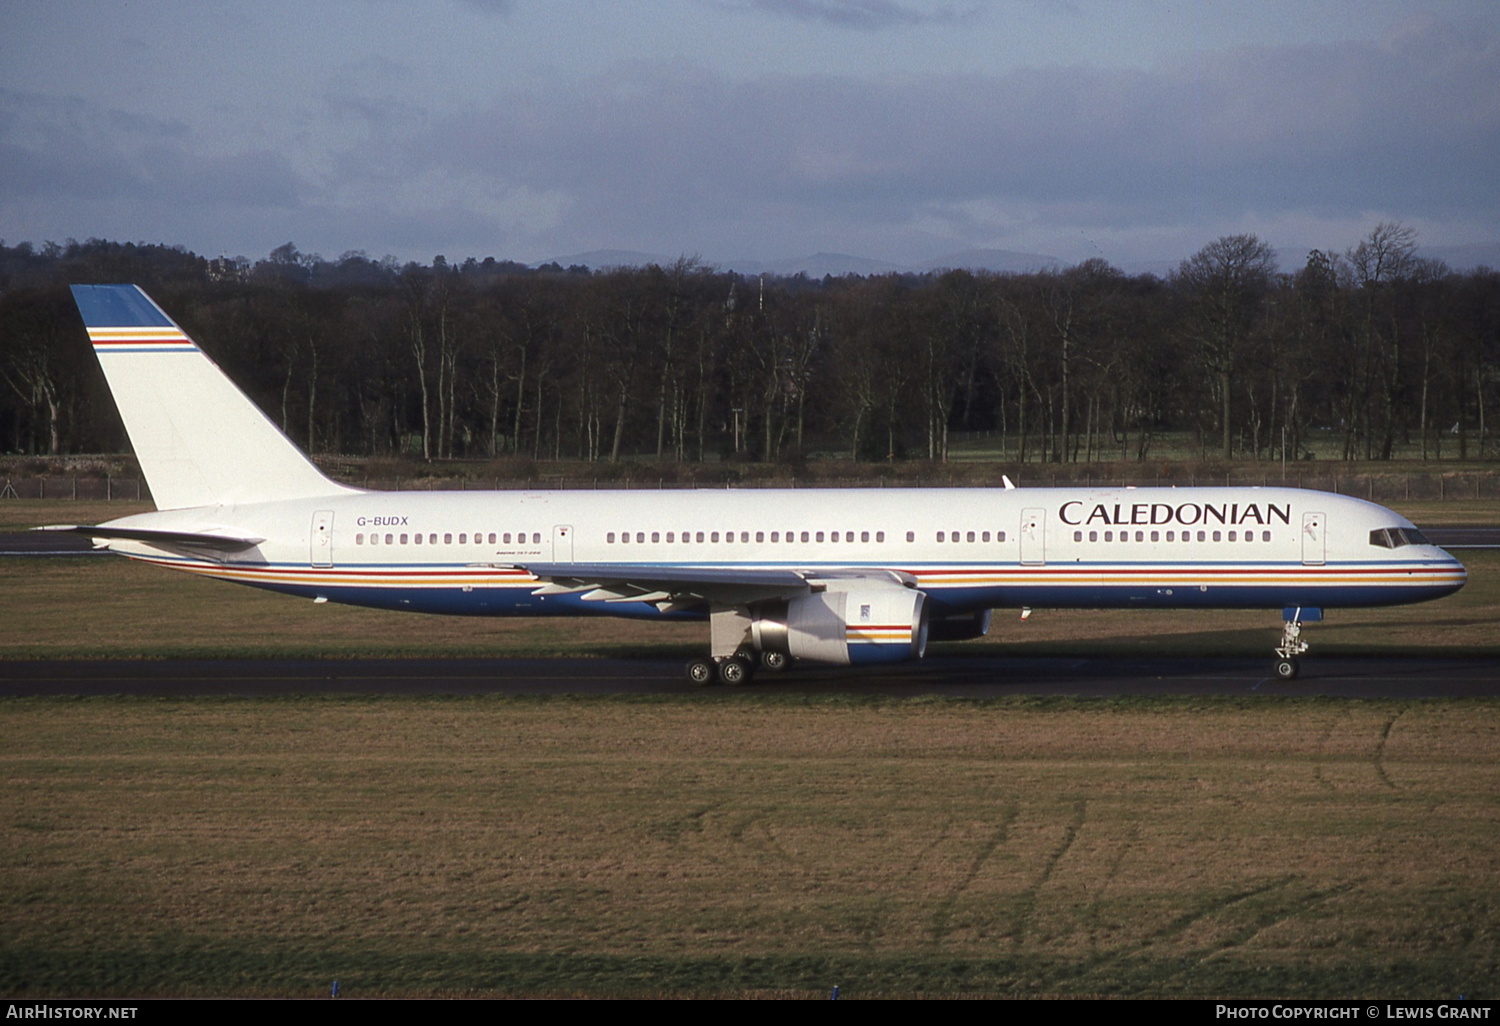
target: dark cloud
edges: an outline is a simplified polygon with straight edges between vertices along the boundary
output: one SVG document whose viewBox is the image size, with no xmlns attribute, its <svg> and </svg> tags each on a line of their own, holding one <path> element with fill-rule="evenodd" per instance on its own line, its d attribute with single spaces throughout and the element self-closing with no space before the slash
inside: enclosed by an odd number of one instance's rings
<svg viewBox="0 0 1500 1026">
<path fill-rule="evenodd" d="M 1134 228 L 1282 217 L 1295 212 L 1328 219 L 1381 211 L 1408 218 L 1482 218 L 1496 224 L 1500 159 L 1500 49 L 1495 38 L 1427 21 L 1377 43 L 1250 48 L 1209 54 L 1144 70 L 1065 68 L 882 82 L 832 77 L 769 77 L 738 83 L 704 71 L 645 67 L 559 95 L 521 97 L 441 124 L 404 158 L 496 178 L 507 185 L 566 192 L 577 224 L 592 226 L 599 244 L 701 247 L 754 224 L 869 232 L 935 218 L 977 236 L 987 231 L 985 209 L 1080 227 Z"/>
<path fill-rule="evenodd" d="M 91 235 L 160 239 L 245 252 L 295 238 L 304 249 L 334 253 L 353 248 L 421 257 L 472 252 L 523 257 L 610 247 L 731 257 L 837 250 L 905 261 L 978 245 L 1057 252 L 1049 241 L 1110 233 L 1147 238 L 1270 230 L 1264 226 L 1401 219 L 1462 226 L 1500 224 L 1500 38 L 1493 32 L 1428 19 L 1404 26 L 1383 41 L 1255 47 L 1193 55 L 1145 69 L 1045 68 L 995 74 L 875 80 L 833 75 L 767 76 L 742 81 L 683 65 L 643 65 L 445 115 L 353 88 L 333 105 L 339 140 L 312 157 L 325 176 L 314 180 L 272 149 L 214 152 L 182 124 L 126 115 L 79 101 L 0 92 L 0 220 L 9 238 Z M 1344 244 L 1314 237 L 1272 239 L 1277 245 Z"/>
</svg>

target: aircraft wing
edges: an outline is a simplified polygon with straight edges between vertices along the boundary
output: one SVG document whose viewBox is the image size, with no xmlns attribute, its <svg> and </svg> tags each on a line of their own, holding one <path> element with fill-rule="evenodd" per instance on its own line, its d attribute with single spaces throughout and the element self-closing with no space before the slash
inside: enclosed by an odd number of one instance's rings
<svg viewBox="0 0 1500 1026">
<path fill-rule="evenodd" d="M 180 546 L 193 546 L 228 552 L 244 550 L 264 542 L 265 538 L 213 529 L 201 532 L 176 531 L 156 529 L 82 525 L 47 525 L 32 530 L 64 532 L 82 534 L 95 539 L 116 539 L 140 541 L 152 544 Z"/>
<path fill-rule="evenodd" d="M 665 611 L 700 607 L 704 604 L 739 605 L 774 599 L 786 599 L 825 589 L 828 579 L 864 578 L 910 586 L 904 575 L 882 570 L 806 571 L 787 569 L 753 569 L 621 564 L 531 563 L 514 565 L 545 583 L 533 593 L 539 595 L 577 594 L 589 601 L 653 603 Z"/>
</svg>

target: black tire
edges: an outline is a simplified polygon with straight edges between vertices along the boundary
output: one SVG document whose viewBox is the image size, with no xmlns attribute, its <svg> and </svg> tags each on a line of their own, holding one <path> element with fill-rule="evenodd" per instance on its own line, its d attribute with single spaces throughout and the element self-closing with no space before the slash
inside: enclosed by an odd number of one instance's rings
<svg viewBox="0 0 1500 1026">
<path fill-rule="evenodd" d="M 762 669 L 775 673 L 785 672 L 790 666 L 790 657 L 783 652 L 763 651 L 760 655 L 760 665 Z"/>
<path fill-rule="evenodd" d="M 732 686 L 738 686 L 750 683 L 752 672 L 751 664 L 737 657 L 731 657 L 722 661 L 718 666 L 718 678 L 721 683 Z"/>
<path fill-rule="evenodd" d="M 692 660 L 687 664 L 686 671 L 688 681 L 693 685 L 701 687 L 713 684 L 718 680 L 718 669 L 712 660 L 705 658 L 697 658 Z"/>
<path fill-rule="evenodd" d="M 1276 667 L 1276 673 L 1279 678 L 1285 680 L 1295 679 L 1298 675 L 1300 667 L 1297 660 L 1289 658 L 1278 660 Z"/>
</svg>

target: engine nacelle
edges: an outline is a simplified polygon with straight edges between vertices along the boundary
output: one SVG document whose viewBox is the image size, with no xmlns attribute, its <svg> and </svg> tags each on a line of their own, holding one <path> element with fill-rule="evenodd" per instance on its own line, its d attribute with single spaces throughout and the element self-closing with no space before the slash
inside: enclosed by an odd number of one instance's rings
<svg viewBox="0 0 1500 1026">
<path fill-rule="evenodd" d="M 828 581 L 826 589 L 764 607 L 756 611 L 751 628 L 752 640 L 757 649 L 782 653 L 800 660 L 838 665 L 892 663 L 923 657 L 929 632 L 926 597 L 921 591 L 897 586 L 871 586 L 868 581 Z"/>
</svg>

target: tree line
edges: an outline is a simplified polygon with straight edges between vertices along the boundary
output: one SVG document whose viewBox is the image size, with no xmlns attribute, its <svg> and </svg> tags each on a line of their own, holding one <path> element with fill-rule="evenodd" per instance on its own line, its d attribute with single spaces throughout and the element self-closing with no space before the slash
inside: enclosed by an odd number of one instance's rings
<svg viewBox="0 0 1500 1026">
<path fill-rule="evenodd" d="M 402 264 L 352 251 L 331 262 L 285 244 L 261 260 L 209 260 L 176 247 L 100 241 L 0 247 L 0 451 L 32 454 L 119 451 L 126 443 L 66 287 L 70 283 L 140 283 L 293 440 L 311 451 L 429 458 L 522 456 L 538 459 L 796 462 L 814 453 L 863 460 L 946 460 L 954 433 L 985 431 L 1007 460 L 1067 462 L 1153 458 L 1166 435 L 1192 437 L 1201 455 L 1229 459 L 1301 458 L 1314 431 L 1336 438 L 1342 459 L 1389 459 L 1399 450 L 1432 459 L 1490 457 L 1500 345 L 1500 274 L 1487 268 L 1460 273 L 1421 255 L 1410 227 L 1383 222 L 1344 254 L 1312 250 L 1301 267 L 1281 272 L 1271 247 L 1251 234 L 1217 238 L 1165 276 L 1125 274 L 1102 260 L 1026 274 L 949 272 L 818 279 L 736 275 L 684 258 L 669 265 L 603 270 L 475 259 Z"/>
</svg>

